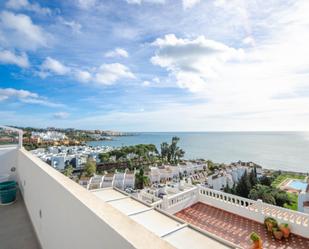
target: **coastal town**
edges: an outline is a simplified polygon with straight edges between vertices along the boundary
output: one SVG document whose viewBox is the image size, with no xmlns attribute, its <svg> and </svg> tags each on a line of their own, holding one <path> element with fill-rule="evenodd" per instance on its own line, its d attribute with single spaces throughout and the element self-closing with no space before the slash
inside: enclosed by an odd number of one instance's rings
<svg viewBox="0 0 309 249">
<path fill-rule="evenodd" d="M 69 128 L 64 129 L 52 127 L 43 128 L 23 127 L 14 127 L 19 128 L 24 131 L 23 140 L 24 145 L 26 149 L 31 150 L 38 148 L 46 148 L 52 146 L 75 146 L 84 145 L 90 141 L 109 141 L 113 140 L 113 138 L 121 136 L 131 136 L 135 134 L 133 133 L 124 132 L 105 130 L 84 130 Z M 0 134 L 0 143 L 12 143 L 16 142 L 16 134 L 6 130 L 6 133 Z"/>
<path fill-rule="evenodd" d="M 173 195 L 197 186 L 203 186 L 218 191 L 235 194 L 244 197 L 257 200 L 262 199 L 266 202 L 302 212 L 309 213 L 309 182 L 308 173 L 290 172 L 277 171 L 264 168 L 256 163 L 239 161 L 228 164 L 215 163 L 210 160 L 187 160 L 176 157 L 177 151 L 171 152 L 175 155 L 162 156 L 167 149 L 173 147 L 180 151 L 177 145 L 179 138 L 173 138 L 171 144 L 162 143 L 160 153 L 154 145 L 139 145 L 127 147 L 115 148 L 107 146 L 53 146 L 32 150 L 31 153 L 80 184 L 88 190 L 94 190 L 104 188 L 117 188 L 135 196 L 140 199 L 151 204 L 167 196 Z"/>
<path fill-rule="evenodd" d="M 308 173 L 278 171 L 264 168 L 256 163 L 239 161 L 228 163 L 215 163 L 208 159 L 189 160 L 184 158 L 185 151 L 178 147 L 179 137 L 173 137 L 171 143 L 163 142 L 159 150 L 153 144 L 118 147 L 106 146 L 90 146 L 85 143 L 91 141 L 109 140 L 116 136 L 129 136 L 131 133 L 96 130 L 83 130 L 48 128 L 44 129 L 26 128 L 22 139 L 26 147 L 31 153 L 89 190 L 114 187 L 135 195 L 139 198 L 150 203 L 163 198 L 163 196 L 180 192 L 188 188 L 198 185 L 256 200 L 261 199 L 269 203 L 309 214 L 309 185 Z M 0 142 L 5 143 L 13 143 L 17 141 L 16 133 L 9 131 L 1 133 Z"/>
</svg>

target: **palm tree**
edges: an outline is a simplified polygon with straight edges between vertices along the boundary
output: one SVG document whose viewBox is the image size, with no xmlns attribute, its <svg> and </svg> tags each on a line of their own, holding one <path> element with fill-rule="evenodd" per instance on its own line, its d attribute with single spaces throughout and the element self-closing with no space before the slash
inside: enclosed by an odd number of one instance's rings
<svg viewBox="0 0 309 249">
<path fill-rule="evenodd" d="M 137 174 L 135 176 L 135 184 L 136 188 L 141 189 L 143 189 L 145 185 L 148 185 L 149 181 L 148 177 L 144 175 L 144 171 L 142 167 Z"/>
<path fill-rule="evenodd" d="M 179 148 L 178 148 L 175 153 L 175 163 L 178 161 L 180 161 L 180 158 L 184 157 L 185 151 Z"/>
<path fill-rule="evenodd" d="M 169 146 L 167 142 L 163 142 L 161 145 L 161 155 L 162 161 L 166 159 L 167 159 L 169 151 Z"/>
<path fill-rule="evenodd" d="M 176 163 L 184 156 L 185 152 L 184 150 L 180 149 L 177 145 L 177 144 L 180 139 L 180 138 L 175 136 L 175 137 L 172 138 L 172 141 L 170 145 L 168 143 L 164 142 L 161 144 L 161 156 L 162 160 L 165 160 L 169 162 L 170 163 Z"/>
</svg>

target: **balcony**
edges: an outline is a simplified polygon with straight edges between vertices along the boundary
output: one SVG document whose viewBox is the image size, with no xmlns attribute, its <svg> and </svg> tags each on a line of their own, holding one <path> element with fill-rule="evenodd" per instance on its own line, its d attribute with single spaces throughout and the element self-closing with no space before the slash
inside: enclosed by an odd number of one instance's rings
<svg viewBox="0 0 309 249">
<path fill-rule="evenodd" d="M 309 248 L 309 215 L 304 213 L 298 212 L 264 203 L 261 201 L 256 201 L 199 186 L 167 198 L 153 204 L 158 207 L 192 225 L 235 244 L 242 248 L 250 248 L 251 243 L 249 237 L 250 233 L 254 231 L 259 234 L 264 242 L 264 248 L 273 248 L 305 249 Z M 266 230 L 263 224 L 265 216 L 274 218 L 280 223 L 289 223 L 293 234 L 288 240 L 276 241 Z"/>
<path fill-rule="evenodd" d="M 95 249 L 107 248 L 128 249 L 132 248 L 143 249 L 154 249 L 191 248 L 202 249 L 211 247 L 216 248 L 237 248 L 237 246 L 216 236 L 202 231 L 156 208 L 135 200 L 121 192 L 112 189 L 99 195 L 85 189 L 28 152 L 22 148 L 21 139 L 19 139 L 19 144 L 1 147 L 0 154 L 0 176 L 9 175 L 10 179 L 18 182 L 20 195 L 15 204 L 0 207 L 1 217 L 6 216 L 1 221 L 1 234 L 0 249 L 17 249 L 21 248 L 28 249 L 40 248 L 47 249 L 64 249 L 71 248 L 78 249 L 91 248 Z M 20 246 L 21 241 L 28 239 L 28 242 Z M 17 131 L 20 138 L 22 133 Z"/>
<path fill-rule="evenodd" d="M 0 248 L 24 248 L 39 249 L 41 248 L 38 241 L 33 228 L 24 203 L 22 197 L 18 194 L 16 204 L 9 206 L 0 206 L 0 219 L 1 223 L 0 230 Z"/>
</svg>

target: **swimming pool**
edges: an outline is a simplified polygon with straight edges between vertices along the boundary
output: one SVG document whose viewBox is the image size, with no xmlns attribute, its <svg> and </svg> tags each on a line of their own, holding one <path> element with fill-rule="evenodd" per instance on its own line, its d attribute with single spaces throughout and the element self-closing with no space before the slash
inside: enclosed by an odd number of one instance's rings
<svg viewBox="0 0 309 249">
<path fill-rule="evenodd" d="M 307 187 L 308 184 L 300 180 L 293 180 L 289 182 L 288 186 L 295 189 L 305 191 Z"/>
</svg>

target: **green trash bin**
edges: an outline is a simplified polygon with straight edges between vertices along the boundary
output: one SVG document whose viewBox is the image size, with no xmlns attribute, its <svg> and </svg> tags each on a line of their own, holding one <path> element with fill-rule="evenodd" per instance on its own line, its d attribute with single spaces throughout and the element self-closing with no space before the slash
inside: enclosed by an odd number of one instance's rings
<svg viewBox="0 0 309 249">
<path fill-rule="evenodd" d="M 16 187 L 16 182 L 14 181 L 3 181 L 5 182 L 1 182 L 0 185 L 0 190 L 6 190 L 11 188 Z"/>
<path fill-rule="evenodd" d="M 8 204 L 14 202 L 16 199 L 17 188 L 16 183 L 15 181 L 8 181 L 0 183 L 0 204 Z"/>
</svg>

